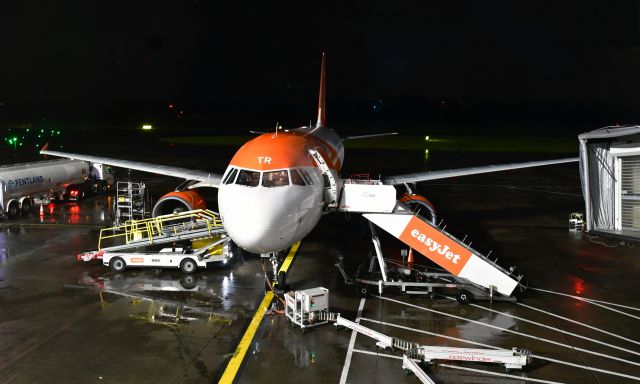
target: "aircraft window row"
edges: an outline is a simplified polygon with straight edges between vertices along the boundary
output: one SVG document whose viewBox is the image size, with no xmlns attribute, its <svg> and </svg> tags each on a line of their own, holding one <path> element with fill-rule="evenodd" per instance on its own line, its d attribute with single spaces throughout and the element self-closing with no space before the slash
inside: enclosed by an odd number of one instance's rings
<svg viewBox="0 0 640 384">
<path fill-rule="evenodd" d="M 234 182 L 235 180 L 236 175 L 238 171 L 238 169 L 236 168 L 232 168 L 232 169 L 227 175 L 223 181 L 223 184 L 230 184 Z"/>
<path fill-rule="evenodd" d="M 223 184 L 235 184 L 253 187 L 260 185 L 269 188 L 273 187 L 286 186 L 290 185 L 290 178 L 292 185 L 297 185 L 302 186 L 309 185 L 313 185 L 313 181 L 308 172 L 303 169 L 296 169 L 272 171 L 261 172 L 235 168 L 231 168 L 223 180 Z"/>
<path fill-rule="evenodd" d="M 287 170 L 281 170 L 277 171 L 264 172 L 262 179 L 262 186 L 267 187 L 289 186 L 289 179 Z"/>
<path fill-rule="evenodd" d="M 299 170 L 293 169 L 290 170 L 291 177 L 291 181 L 293 185 L 297 185 L 304 186 L 306 185 L 303 178 L 298 171 Z"/>
<path fill-rule="evenodd" d="M 260 177 L 260 172 L 242 169 L 239 172 L 236 182 L 239 185 L 243 185 L 251 187 L 255 187 L 259 185 Z"/>
<path fill-rule="evenodd" d="M 307 185 L 312 185 L 314 184 L 312 179 L 307 171 L 301 168 L 299 171 L 303 177 Z"/>
</svg>

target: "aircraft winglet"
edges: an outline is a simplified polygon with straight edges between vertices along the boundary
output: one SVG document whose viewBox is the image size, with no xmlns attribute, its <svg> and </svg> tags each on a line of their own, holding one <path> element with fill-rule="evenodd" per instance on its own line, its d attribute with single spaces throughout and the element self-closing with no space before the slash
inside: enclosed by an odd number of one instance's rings
<svg viewBox="0 0 640 384">
<path fill-rule="evenodd" d="M 49 143 L 47 142 L 41 149 L 41 151 L 47 150 L 49 147 Z M 43 155 L 45 159 L 47 159 L 47 155 L 45 154 Z"/>
</svg>

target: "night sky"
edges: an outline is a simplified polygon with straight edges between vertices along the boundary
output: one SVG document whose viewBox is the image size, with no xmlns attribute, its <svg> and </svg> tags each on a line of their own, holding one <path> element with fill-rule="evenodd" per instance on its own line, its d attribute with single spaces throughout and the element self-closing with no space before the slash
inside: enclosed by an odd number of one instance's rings
<svg viewBox="0 0 640 384">
<path fill-rule="evenodd" d="M 559 121 L 592 129 L 606 123 L 638 123 L 640 107 L 640 2 L 627 0 L 611 2 L 543 2 L 539 1 L 471 2 L 446 1 L 434 2 L 236 2 L 224 6 L 215 1 L 93 2 L 4 2 L 0 7 L 1 56 L 0 64 L 0 123 L 26 121 L 44 116 L 62 121 L 125 120 L 131 115 L 158 114 L 171 119 L 181 109 L 184 121 L 211 123 L 228 121 L 267 122 L 282 115 L 301 124 L 314 116 L 321 51 L 328 52 L 329 121 L 340 119 L 371 124 L 376 121 L 401 122 L 414 125 L 421 121 L 467 123 L 477 120 L 499 121 L 502 114 L 508 122 L 534 120 L 536 124 Z M 438 108 L 452 108 L 445 115 Z M 176 106 L 166 114 L 169 105 Z"/>
</svg>

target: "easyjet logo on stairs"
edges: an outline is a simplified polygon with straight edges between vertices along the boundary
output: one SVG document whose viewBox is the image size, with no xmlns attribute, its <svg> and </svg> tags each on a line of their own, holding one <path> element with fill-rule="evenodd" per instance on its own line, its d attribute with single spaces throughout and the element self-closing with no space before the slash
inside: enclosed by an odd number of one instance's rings
<svg viewBox="0 0 640 384">
<path fill-rule="evenodd" d="M 436 263 L 455 275 L 458 275 L 471 256 L 472 254 L 469 250 L 452 240 L 436 229 L 414 216 L 413 216 L 401 234 L 399 239 L 423 255 Z"/>
</svg>

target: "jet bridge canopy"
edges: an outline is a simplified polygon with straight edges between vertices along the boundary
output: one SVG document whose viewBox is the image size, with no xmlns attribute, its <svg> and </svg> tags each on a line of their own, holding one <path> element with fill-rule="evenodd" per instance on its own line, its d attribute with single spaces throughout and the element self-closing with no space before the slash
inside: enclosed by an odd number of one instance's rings
<svg viewBox="0 0 640 384">
<path fill-rule="evenodd" d="M 579 135 L 580 151 L 580 175 L 585 202 L 586 230 L 590 232 L 633 240 L 640 241 L 640 125 L 619 127 L 606 127 Z"/>
</svg>

